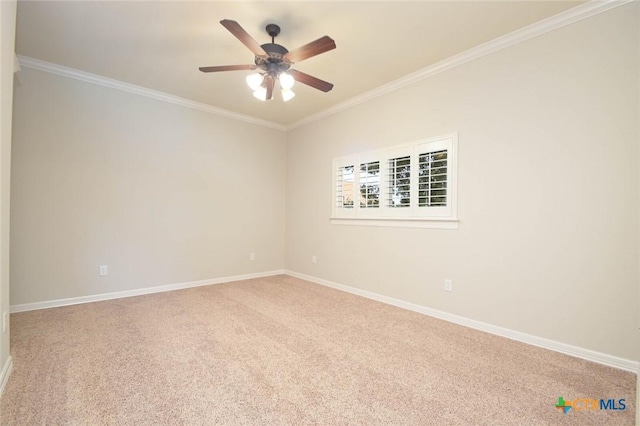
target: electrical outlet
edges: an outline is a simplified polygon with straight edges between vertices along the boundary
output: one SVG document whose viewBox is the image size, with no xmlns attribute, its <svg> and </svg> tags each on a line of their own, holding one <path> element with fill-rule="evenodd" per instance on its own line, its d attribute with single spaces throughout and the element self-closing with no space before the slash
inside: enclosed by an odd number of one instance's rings
<svg viewBox="0 0 640 426">
<path fill-rule="evenodd" d="M 448 292 L 452 292 L 453 291 L 453 287 L 452 280 L 448 279 L 445 279 L 444 282 L 444 290 Z"/>
<path fill-rule="evenodd" d="M 99 276 L 104 276 L 108 275 L 108 266 L 104 265 L 99 267 Z"/>
<path fill-rule="evenodd" d="M 316 255 L 312 255 L 311 259 L 311 263 L 314 264 L 316 264 L 317 263 L 317 259 Z"/>
<path fill-rule="evenodd" d="M 255 253 L 250 253 L 249 258 L 250 261 L 255 261 L 256 257 Z"/>
<path fill-rule="evenodd" d="M 6 311 L 3 312 L 2 321 L 2 332 L 5 333 L 6 333 L 7 328 L 8 316 L 8 312 Z"/>
</svg>

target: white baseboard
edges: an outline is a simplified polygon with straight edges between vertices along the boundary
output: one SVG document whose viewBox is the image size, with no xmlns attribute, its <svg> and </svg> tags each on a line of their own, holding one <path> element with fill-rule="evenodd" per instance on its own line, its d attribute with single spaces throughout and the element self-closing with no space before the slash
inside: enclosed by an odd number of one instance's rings
<svg viewBox="0 0 640 426">
<path fill-rule="evenodd" d="M 131 290 L 70 298 L 39 302 L 14 305 L 10 305 L 10 312 L 14 313 L 80 304 L 122 298 L 177 290 L 224 283 L 264 277 L 285 274 L 284 270 L 269 271 L 203 280 L 190 282 L 149 287 Z"/>
<path fill-rule="evenodd" d="M 625 359 L 602 353 L 539 337 L 501 327 L 441 311 L 371 292 L 288 270 L 285 270 L 285 274 L 308 281 L 384 303 L 454 323 L 535 346 L 616 368 L 638 374 L 640 363 L 636 361 Z"/>
<path fill-rule="evenodd" d="M 6 385 L 13 369 L 13 365 L 12 358 L 13 357 L 9 356 L 3 367 L 2 371 L 0 373 L 0 397 L 3 393 Z"/>
<path fill-rule="evenodd" d="M 10 312 L 14 313 L 115 299 L 217 284 L 284 274 L 384 303 L 489 333 L 572 356 L 612 367 L 632 372 L 637 374 L 640 368 L 640 362 L 625 359 L 516 331 L 456 315 L 386 296 L 289 270 L 274 270 L 264 272 L 225 277 L 182 283 L 159 286 L 73 298 L 14 305 L 10 306 Z M 10 357 L 3 369 L 0 379 L 0 395 L 12 368 L 12 362 Z"/>
</svg>

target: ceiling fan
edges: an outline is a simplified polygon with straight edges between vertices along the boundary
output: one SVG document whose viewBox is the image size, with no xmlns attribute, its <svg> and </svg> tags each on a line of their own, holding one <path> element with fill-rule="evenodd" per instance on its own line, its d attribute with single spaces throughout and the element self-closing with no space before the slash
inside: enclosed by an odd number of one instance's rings
<svg viewBox="0 0 640 426">
<path fill-rule="evenodd" d="M 290 68 L 293 64 L 336 48 L 335 41 L 327 35 L 291 51 L 280 45 L 275 43 L 275 38 L 280 32 L 280 26 L 273 24 L 266 25 L 266 33 L 271 37 L 271 42 L 259 45 L 236 21 L 225 19 L 219 22 L 255 54 L 255 64 L 200 67 L 199 70 L 206 73 L 211 72 L 242 70 L 258 70 L 253 74 L 247 76 L 247 83 L 254 91 L 254 96 L 261 100 L 272 100 L 276 79 L 280 82 L 283 100 L 287 101 L 296 96 L 291 89 L 295 81 L 325 92 L 330 91 L 334 85 L 305 73 Z"/>
</svg>

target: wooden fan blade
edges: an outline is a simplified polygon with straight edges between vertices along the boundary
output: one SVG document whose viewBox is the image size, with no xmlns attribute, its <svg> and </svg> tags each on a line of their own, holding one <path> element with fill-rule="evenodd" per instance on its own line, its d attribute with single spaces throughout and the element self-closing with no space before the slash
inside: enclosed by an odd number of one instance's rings
<svg viewBox="0 0 640 426">
<path fill-rule="evenodd" d="M 256 69 L 256 65 L 228 65 L 224 66 L 215 66 L 203 67 L 199 67 L 199 70 L 206 73 L 213 72 L 227 71 L 244 70 L 252 70 Z"/>
<path fill-rule="evenodd" d="M 296 70 L 290 69 L 286 72 L 289 74 L 298 82 L 309 86 L 325 92 L 331 91 L 334 85 L 330 83 L 317 78 L 310 75 Z"/>
<path fill-rule="evenodd" d="M 289 61 L 295 63 L 320 54 L 336 48 L 336 45 L 334 40 L 327 36 L 323 36 L 323 37 L 291 51 L 285 54 L 284 58 Z"/>
<path fill-rule="evenodd" d="M 246 46 L 257 56 L 266 56 L 267 52 L 240 26 L 237 22 L 232 20 L 225 19 L 219 22 Z"/>
<path fill-rule="evenodd" d="M 273 96 L 274 83 L 275 83 L 274 79 L 269 76 L 265 76 L 266 90 L 266 100 L 271 100 Z"/>
</svg>

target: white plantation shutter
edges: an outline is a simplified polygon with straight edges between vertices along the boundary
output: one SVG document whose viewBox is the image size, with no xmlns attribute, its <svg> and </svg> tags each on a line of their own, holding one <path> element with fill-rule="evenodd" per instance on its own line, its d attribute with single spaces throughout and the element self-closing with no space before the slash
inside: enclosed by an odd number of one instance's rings
<svg viewBox="0 0 640 426">
<path fill-rule="evenodd" d="M 387 160 L 388 166 L 387 197 L 387 206 L 393 208 L 406 208 L 411 207 L 411 156 L 405 156 L 401 157 L 393 158 Z"/>
<path fill-rule="evenodd" d="M 411 219 L 420 220 L 436 219 L 441 220 L 456 220 L 457 210 L 457 134 L 444 136 L 383 150 L 370 152 L 334 160 L 333 216 L 337 218 L 389 219 L 397 217 L 401 220 Z"/>
<path fill-rule="evenodd" d="M 357 188 L 356 183 L 355 163 L 349 158 L 335 159 L 333 168 L 334 172 L 333 181 L 333 217 L 350 217 L 354 216 L 354 210 L 356 197 L 355 196 Z"/>
<path fill-rule="evenodd" d="M 345 208 L 354 208 L 354 186 L 355 182 L 354 175 L 354 166 L 344 166 L 339 169 L 339 186 L 338 190 L 340 195 L 339 197 L 340 207 Z"/>
<path fill-rule="evenodd" d="M 385 158 L 384 189 L 384 203 L 383 216 L 410 216 L 414 203 L 412 194 L 414 183 L 412 182 L 414 170 L 412 162 L 413 150 L 410 146 L 388 150 L 383 153 Z"/>
<path fill-rule="evenodd" d="M 360 198 L 359 208 L 364 209 L 376 209 L 380 207 L 380 180 L 381 176 L 380 161 L 371 161 L 371 162 L 360 163 L 360 168 L 358 178 L 360 193 Z"/>
<path fill-rule="evenodd" d="M 447 160 L 448 150 L 441 150 L 436 152 L 420 153 L 418 157 L 418 206 L 422 207 L 443 206 L 447 206 Z"/>
<path fill-rule="evenodd" d="M 417 207 L 416 216 L 427 217 L 445 217 L 452 216 L 452 200 L 456 190 L 451 186 L 455 179 L 455 164 L 451 161 L 454 148 L 454 136 L 442 139 L 434 140 L 416 145 L 417 171 Z"/>
</svg>

